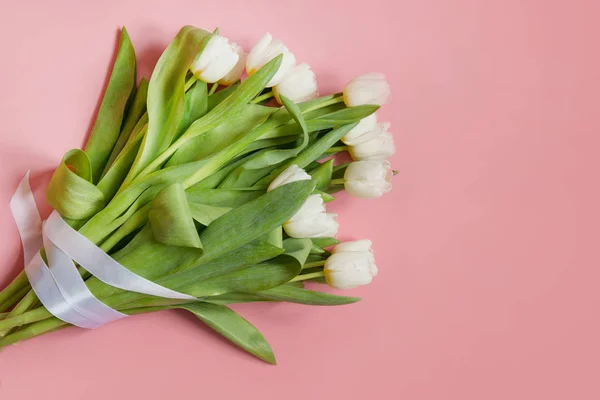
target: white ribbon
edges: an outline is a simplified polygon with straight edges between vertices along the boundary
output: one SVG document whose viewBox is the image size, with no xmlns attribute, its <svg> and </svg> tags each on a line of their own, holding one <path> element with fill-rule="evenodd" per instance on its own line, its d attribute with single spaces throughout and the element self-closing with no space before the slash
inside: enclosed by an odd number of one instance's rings
<svg viewBox="0 0 600 400">
<path fill-rule="evenodd" d="M 79 327 L 93 329 L 126 316 L 106 305 L 94 296 L 85 284 L 76 267 L 73 260 L 101 281 L 111 286 L 126 290 L 165 298 L 195 300 L 197 298 L 161 286 L 134 273 L 118 263 L 98 247 L 68 225 L 55 210 L 43 224 L 38 211 L 29 182 L 28 171 L 10 201 L 10 207 L 20 235 L 24 252 L 25 271 L 34 291 L 43 305 L 57 318 Z M 49 266 L 44 262 L 40 250 L 44 248 Z"/>
</svg>

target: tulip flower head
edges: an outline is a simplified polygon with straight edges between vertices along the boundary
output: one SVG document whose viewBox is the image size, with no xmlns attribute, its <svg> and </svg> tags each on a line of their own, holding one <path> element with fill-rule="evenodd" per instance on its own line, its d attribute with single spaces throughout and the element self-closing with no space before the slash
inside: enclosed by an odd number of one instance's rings
<svg viewBox="0 0 600 400">
<path fill-rule="evenodd" d="M 344 144 L 351 146 L 364 141 L 375 134 L 376 134 L 377 120 L 377 115 L 374 113 L 362 119 L 354 128 L 344 135 L 341 139 Z"/>
<path fill-rule="evenodd" d="M 277 188 L 286 184 L 298 181 L 305 180 L 309 180 L 313 178 L 303 169 L 299 167 L 295 163 L 281 173 L 272 181 L 267 190 L 267 191 L 271 191 Z"/>
<path fill-rule="evenodd" d="M 332 237 L 336 235 L 340 224 L 336 221 L 337 214 L 331 213 L 327 213 L 321 195 L 314 194 L 309 196 L 306 202 L 290 220 L 283 224 L 283 228 L 290 237 L 301 238 Z"/>
<path fill-rule="evenodd" d="M 280 40 L 274 40 L 270 33 L 266 33 L 249 52 L 246 62 L 246 68 L 248 75 L 251 75 L 263 66 L 280 54 L 284 55 L 283 56 L 279 69 L 265 87 L 271 87 L 277 85 L 296 63 L 295 57 Z"/>
<path fill-rule="evenodd" d="M 351 196 L 365 198 L 370 198 L 379 197 L 388 192 L 392 189 L 392 182 L 393 172 L 390 163 L 386 160 L 382 161 L 357 161 L 350 164 L 346 169 L 344 176 L 344 183 L 345 189 Z"/>
<path fill-rule="evenodd" d="M 230 44 L 238 56 L 238 60 L 234 67 L 222 78 L 217 82 L 222 85 L 229 86 L 240 80 L 245 68 L 247 55 L 240 46 L 235 43 Z"/>
<path fill-rule="evenodd" d="M 301 64 L 292 68 L 283 78 L 278 84 L 273 87 L 273 91 L 276 99 L 281 105 L 282 103 L 280 96 L 282 95 L 288 98 L 295 103 L 315 99 L 318 95 L 316 76 L 307 64 Z"/>
<path fill-rule="evenodd" d="M 213 35 L 209 40 L 204 49 L 198 56 L 190 68 L 193 73 L 198 79 L 208 83 L 213 83 L 218 81 L 227 75 L 236 65 L 239 59 L 238 53 L 232 44 L 230 44 L 227 38 L 217 35 Z"/>
<path fill-rule="evenodd" d="M 364 132 L 361 136 L 351 138 L 351 140 L 346 139 L 349 146 L 348 151 L 354 160 L 383 160 L 391 156 L 395 153 L 395 147 L 392 134 L 388 130 L 391 125 L 387 122 L 382 123 L 377 123 L 373 130 Z"/>
<path fill-rule="evenodd" d="M 343 91 L 344 101 L 348 107 L 371 104 L 372 105 L 382 105 L 386 103 L 390 94 L 390 88 L 387 82 L 384 74 L 378 73 L 368 73 L 355 78 L 347 84 Z"/>
<path fill-rule="evenodd" d="M 378 272 L 373 252 L 371 250 L 371 240 L 359 240 L 342 243 L 336 246 L 331 255 L 327 260 L 324 267 L 324 274 L 327 282 L 331 287 L 339 289 L 349 289 L 364 285 L 369 284 Z"/>
</svg>

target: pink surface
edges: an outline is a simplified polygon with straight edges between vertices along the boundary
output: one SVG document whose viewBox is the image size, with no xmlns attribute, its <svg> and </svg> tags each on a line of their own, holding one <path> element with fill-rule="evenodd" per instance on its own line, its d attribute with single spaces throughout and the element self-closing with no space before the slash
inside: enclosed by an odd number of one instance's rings
<svg viewBox="0 0 600 400">
<path fill-rule="evenodd" d="M 334 207 L 341 215 L 341 238 L 372 238 L 381 272 L 372 285 L 350 292 L 365 299 L 352 307 L 322 308 L 285 304 L 234 307 L 263 331 L 276 352 L 280 366 L 267 366 L 233 347 L 179 311 L 133 317 L 95 331 L 69 329 L 5 349 L 0 354 L 0 399 L 304 399 L 599 399 L 600 338 L 597 241 L 600 222 L 598 178 L 600 63 L 598 48 L 600 3 L 596 1 L 518 0 L 494 1 L 461 0 L 275 1 L 19 1 L 0 0 L 0 122 L 0 255 L 0 282 L 5 283 L 20 265 L 19 238 L 9 213 L 8 200 L 25 171 L 31 168 L 37 181 L 44 183 L 66 149 L 82 145 L 105 81 L 119 26 L 126 25 L 138 52 L 141 73 L 147 76 L 163 48 L 184 23 L 211 29 L 218 25 L 223 34 L 248 46 L 268 29 L 317 72 L 322 93 L 333 92 L 358 73 L 378 71 L 388 74 L 394 99 L 379 115 L 391 121 L 398 149 L 392 163 L 401 173 L 395 179 L 393 192 L 381 199 L 360 201 L 341 195 Z"/>
</svg>

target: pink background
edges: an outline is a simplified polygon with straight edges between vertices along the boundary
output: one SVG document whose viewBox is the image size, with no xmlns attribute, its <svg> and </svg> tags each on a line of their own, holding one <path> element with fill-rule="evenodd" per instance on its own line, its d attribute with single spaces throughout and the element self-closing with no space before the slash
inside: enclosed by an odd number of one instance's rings
<svg viewBox="0 0 600 400">
<path fill-rule="evenodd" d="M 393 101 L 379 112 L 382 120 L 391 120 L 398 149 L 392 163 L 401 173 L 395 179 L 393 192 L 380 200 L 361 201 L 341 195 L 334 207 L 341 215 L 341 238 L 372 238 L 381 274 L 372 285 L 350 292 L 365 299 L 352 307 L 322 308 L 285 304 L 234 307 L 263 331 L 276 352 L 279 366 L 268 366 L 234 348 L 189 317 L 178 312 L 136 316 L 95 331 L 69 329 L 8 348 L 0 353 L 0 399 L 7 399 L 305 399 L 600 399 L 600 355 L 598 227 L 600 223 L 598 178 L 600 63 L 598 48 L 600 5 L 599 1 L 505 0 L 231 1 L 0 1 L 0 236 L 0 281 L 3 285 L 22 263 L 18 236 L 9 213 L 8 199 L 28 168 L 42 187 L 65 151 L 83 144 L 106 78 L 119 26 L 126 25 L 138 52 L 141 74 L 147 75 L 164 47 L 183 23 L 214 29 L 248 47 L 268 28 L 317 72 L 322 93 L 337 91 L 356 74 L 373 71 L 386 72 L 393 90 Z"/>
</svg>

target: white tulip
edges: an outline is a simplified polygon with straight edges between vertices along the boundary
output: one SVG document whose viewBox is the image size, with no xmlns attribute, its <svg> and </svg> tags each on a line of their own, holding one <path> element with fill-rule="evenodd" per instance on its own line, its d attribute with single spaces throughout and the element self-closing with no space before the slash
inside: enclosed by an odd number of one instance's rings
<svg viewBox="0 0 600 400">
<path fill-rule="evenodd" d="M 374 134 L 377 126 L 377 115 L 374 113 L 362 119 L 354 128 L 341 138 L 342 142 L 350 146 L 355 144 L 366 140 L 369 136 Z"/>
<path fill-rule="evenodd" d="M 251 75 L 281 53 L 283 56 L 279 69 L 265 87 L 271 87 L 277 85 L 295 64 L 296 60 L 295 57 L 280 40 L 273 40 L 273 39 L 270 33 L 266 33 L 249 52 L 246 62 L 246 68 L 248 75 Z"/>
<path fill-rule="evenodd" d="M 395 153 L 395 147 L 392 134 L 388 131 L 390 124 L 386 122 L 384 123 L 378 123 L 372 131 L 364 133 L 361 137 L 355 138 L 352 145 L 350 145 L 348 151 L 354 160 L 383 160 L 389 157 Z"/>
<path fill-rule="evenodd" d="M 238 60 L 235 66 L 222 78 L 217 82 L 222 85 L 229 86 L 240 80 L 245 68 L 247 55 L 239 45 L 232 43 L 231 45 L 234 50 L 238 56 Z"/>
<path fill-rule="evenodd" d="M 349 289 L 370 283 L 378 272 L 373 252 L 371 250 L 371 241 L 367 240 L 358 240 L 339 244 L 334 249 L 331 256 L 327 259 L 324 268 L 324 273 L 327 283 L 332 287 L 339 289 Z"/>
<path fill-rule="evenodd" d="M 318 91 L 316 77 L 315 73 L 310 68 L 307 64 L 300 64 L 300 65 L 293 67 L 283 78 L 278 84 L 273 87 L 273 92 L 277 101 L 282 105 L 280 94 L 288 98 L 295 103 L 306 101 L 317 98 L 318 96 Z"/>
<path fill-rule="evenodd" d="M 389 161 L 357 161 L 350 164 L 346 169 L 344 176 L 344 183 L 345 189 L 350 195 L 355 197 L 370 198 L 378 197 L 388 192 L 393 188 L 391 182 L 393 174 Z"/>
<path fill-rule="evenodd" d="M 217 35 L 213 35 L 209 40 L 204 49 L 195 60 L 190 69 L 198 79 L 208 83 L 213 83 L 220 80 L 232 70 L 239 60 L 239 56 L 234 47 L 229 42 L 227 38 Z"/>
<path fill-rule="evenodd" d="M 337 233 L 339 226 L 339 224 L 336 219 L 338 214 L 332 213 L 316 213 L 314 214 L 306 215 L 305 217 L 301 218 L 292 219 L 283 224 L 283 228 L 290 237 L 299 238 L 307 238 L 334 237 Z"/>
<path fill-rule="evenodd" d="M 271 191 L 280 186 L 297 181 L 313 179 L 304 169 L 298 167 L 295 163 L 281 173 L 272 181 L 267 190 L 267 191 Z"/>
<path fill-rule="evenodd" d="M 326 213 L 325 205 L 320 194 L 314 194 L 309 196 L 304 204 L 290 220 L 283 224 L 284 231 L 291 237 L 299 238 L 332 237 L 336 235 L 340 224 L 336 220 L 338 214 Z"/>
<path fill-rule="evenodd" d="M 319 213 L 325 213 L 326 210 L 322 196 L 318 194 L 311 194 L 302 206 L 290 220 L 291 221 L 302 219 L 312 216 Z"/>
<path fill-rule="evenodd" d="M 347 84 L 343 91 L 344 101 L 348 107 L 370 104 L 377 105 L 382 105 L 386 103 L 390 94 L 390 87 L 386 80 L 385 75 L 380 73 L 368 73 L 355 78 Z"/>
</svg>

